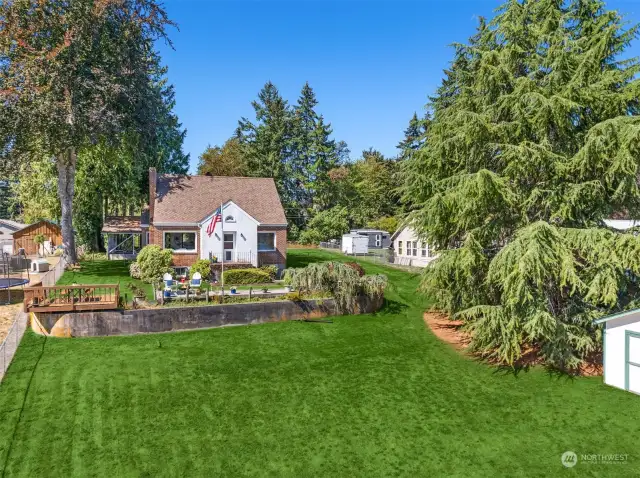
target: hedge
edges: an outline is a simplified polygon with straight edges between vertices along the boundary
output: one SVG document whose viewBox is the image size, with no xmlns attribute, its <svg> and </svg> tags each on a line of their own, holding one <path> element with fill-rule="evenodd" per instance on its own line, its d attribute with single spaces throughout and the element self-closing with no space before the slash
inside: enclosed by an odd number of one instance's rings
<svg viewBox="0 0 640 478">
<path fill-rule="evenodd" d="M 240 269 L 225 271 L 223 274 L 224 283 L 231 285 L 241 285 L 254 284 L 267 283 L 271 282 L 271 278 L 269 274 L 262 270 L 253 268 L 251 269 Z"/>
</svg>

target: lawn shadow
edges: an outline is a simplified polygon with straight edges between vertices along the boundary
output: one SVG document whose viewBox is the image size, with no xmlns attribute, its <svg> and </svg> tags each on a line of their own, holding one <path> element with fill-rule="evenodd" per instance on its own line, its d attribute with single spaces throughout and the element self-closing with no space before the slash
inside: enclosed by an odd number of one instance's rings
<svg viewBox="0 0 640 478">
<path fill-rule="evenodd" d="M 378 312 L 390 313 L 393 314 L 399 314 L 410 307 L 405 303 L 385 298 L 382 308 Z"/>
</svg>

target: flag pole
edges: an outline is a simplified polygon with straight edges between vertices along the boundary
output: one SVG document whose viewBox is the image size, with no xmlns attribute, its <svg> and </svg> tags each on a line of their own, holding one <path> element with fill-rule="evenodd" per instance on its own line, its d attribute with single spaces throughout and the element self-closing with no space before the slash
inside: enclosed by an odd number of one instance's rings
<svg viewBox="0 0 640 478">
<path fill-rule="evenodd" d="M 222 290 L 224 295 L 224 257 L 225 253 L 224 246 L 224 219 L 222 207 L 222 202 L 220 208 L 221 228 L 221 232 L 222 254 L 221 277 Z"/>
</svg>

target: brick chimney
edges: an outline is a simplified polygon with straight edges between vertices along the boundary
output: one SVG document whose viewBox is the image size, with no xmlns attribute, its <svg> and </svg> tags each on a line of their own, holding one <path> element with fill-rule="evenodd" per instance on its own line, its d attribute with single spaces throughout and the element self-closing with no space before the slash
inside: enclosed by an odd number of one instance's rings
<svg viewBox="0 0 640 478">
<path fill-rule="evenodd" d="M 157 177 L 157 173 L 156 168 L 152 167 L 149 170 L 149 220 L 151 225 L 153 223 L 154 215 L 154 210 L 156 194 Z"/>
</svg>

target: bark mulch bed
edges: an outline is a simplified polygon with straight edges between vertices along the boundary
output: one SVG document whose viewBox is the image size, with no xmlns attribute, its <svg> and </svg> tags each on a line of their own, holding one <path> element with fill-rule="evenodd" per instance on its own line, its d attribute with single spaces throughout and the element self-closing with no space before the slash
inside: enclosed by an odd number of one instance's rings
<svg viewBox="0 0 640 478">
<path fill-rule="evenodd" d="M 471 353 L 467 349 L 471 341 L 471 336 L 460 328 L 464 322 L 457 320 L 450 320 L 446 314 L 434 311 L 429 311 L 424 313 L 423 318 L 425 323 L 430 329 L 434 335 L 442 341 L 450 345 L 463 354 L 479 359 L 483 359 L 479 355 Z M 572 375 L 585 376 L 602 376 L 602 354 L 598 353 L 590 356 L 588 360 L 577 370 L 569 372 Z M 527 368 L 533 366 L 542 364 L 542 360 L 539 356 L 535 348 L 531 348 L 524 351 L 523 356 L 516 362 L 515 367 L 520 368 Z"/>
</svg>

